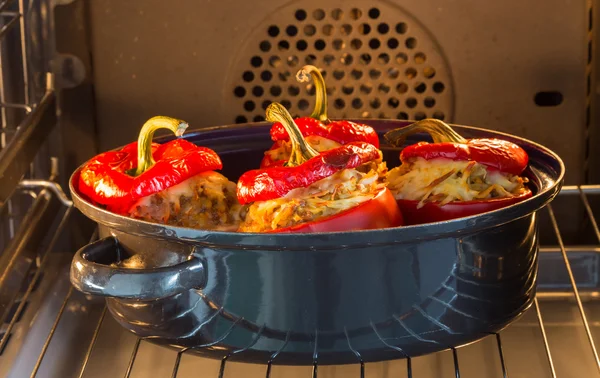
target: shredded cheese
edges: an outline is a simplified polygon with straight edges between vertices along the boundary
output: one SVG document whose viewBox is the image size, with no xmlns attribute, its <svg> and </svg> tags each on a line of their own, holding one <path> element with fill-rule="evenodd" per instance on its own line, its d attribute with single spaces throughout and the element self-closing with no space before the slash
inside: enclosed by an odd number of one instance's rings
<svg viewBox="0 0 600 378">
<path fill-rule="evenodd" d="M 373 198 L 385 185 L 383 178 L 387 171 L 385 163 L 369 163 L 358 169 L 344 169 L 329 177 L 318 181 L 307 187 L 294 189 L 285 196 L 274 200 L 264 201 L 258 201 L 250 205 L 245 218 L 240 227 L 241 232 L 263 232 L 293 226 L 299 224 L 314 221 L 347 210 Z"/>
<path fill-rule="evenodd" d="M 444 204 L 454 201 L 465 201 L 516 196 L 524 192 L 527 179 L 517 176 L 489 170 L 483 165 L 473 161 L 458 161 L 443 159 L 426 160 L 422 158 L 417 158 L 389 171 L 387 177 L 388 187 L 397 199 L 419 200 L 422 207 L 426 203 L 435 201 Z"/>
</svg>

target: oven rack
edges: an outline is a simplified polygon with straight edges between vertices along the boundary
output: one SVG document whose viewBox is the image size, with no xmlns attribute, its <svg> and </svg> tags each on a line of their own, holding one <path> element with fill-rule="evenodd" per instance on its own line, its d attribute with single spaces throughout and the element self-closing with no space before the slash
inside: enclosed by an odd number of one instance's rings
<svg viewBox="0 0 600 378">
<path fill-rule="evenodd" d="M 36 13 L 34 3 L 23 0 L 0 0 L 0 207 L 14 215 L 8 219 L 8 237 L 0 235 L 0 245 L 14 237 L 15 221 L 27 212 L 27 208 L 10 199 L 22 177 L 32 178 L 36 176 L 53 179 L 57 166 L 57 159 L 53 161 L 52 172 L 47 169 L 50 159 L 44 156 L 36 159 L 43 145 L 48 145 L 48 139 L 57 124 L 57 105 L 54 87 L 54 75 L 49 72 L 40 75 L 38 71 L 40 63 L 30 51 L 39 49 L 39 35 L 48 24 L 49 13 L 45 12 L 38 18 L 34 17 Z M 34 72 L 38 72 L 37 78 Z"/>
<path fill-rule="evenodd" d="M 56 183 L 42 180 L 24 180 L 19 185 L 19 191 L 38 192 L 32 195 L 39 197 L 40 193 L 50 193 L 59 200 L 64 209 L 53 237 L 47 247 L 45 253 L 40 259 L 36 270 L 18 301 L 14 302 L 13 306 L 17 305 L 11 320 L 3 330 L 0 341 L 0 352 L 9 341 L 11 331 L 21 315 L 28 297 L 32 293 L 44 271 L 58 236 L 65 227 L 68 219 L 74 213 L 72 203 Z M 590 353 L 593 357 L 598 372 L 600 372 L 600 361 L 587 315 L 582 302 L 580 291 L 577 286 L 571 263 L 568 258 L 569 247 L 565 246 L 557 218 L 552 206 L 547 206 L 544 210 L 548 214 L 568 276 L 571 290 L 578 308 L 580 319 L 584 327 Z M 589 196 L 600 196 L 600 185 L 586 185 L 582 186 L 564 186 L 558 197 L 578 196 L 590 220 L 596 240 L 600 245 L 600 231 L 589 200 Z M 60 322 L 76 290 L 70 285 L 64 297 L 29 377 L 37 377 L 52 340 L 55 336 Z M 538 300 L 536 297 L 531 310 L 535 312 L 547 361 L 547 365 L 552 377 L 556 378 L 555 359 L 558 357 L 552 354 Z M 108 309 L 104 305 L 101 314 L 87 345 L 87 349 L 81 363 L 78 376 L 83 378 L 93 353 Z M 226 377 L 227 368 L 231 362 L 235 362 L 235 357 L 251 347 L 260 337 L 259 332 L 250 345 L 230 353 L 221 360 L 218 374 L 219 378 Z M 495 338 L 496 350 L 500 363 L 501 377 L 510 377 L 503 349 L 501 332 L 492 334 L 488 337 Z M 131 376 L 140 347 L 145 340 L 141 338 L 137 338 L 132 349 L 127 367 L 123 373 L 123 377 L 127 378 Z M 400 350 L 379 337 L 384 345 L 398 352 L 398 358 L 406 360 L 405 371 L 408 378 L 420 378 L 414 373 L 412 360 L 404 355 Z M 364 377 L 368 364 L 363 362 L 359 352 L 353 349 L 349 338 L 348 340 L 348 352 L 356 355 L 356 363 L 360 371 L 357 376 Z M 173 365 L 171 378 L 178 377 L 183 355 L 191 350 L 185 349 L 177 352 Z M 277 364 L 277 356 L 285 347 L 285 342 L 281 349 L 272 355 L 270 360 L 264 367 L 264 376 L 268 378 L 272 376 L 272 367 Z M 461 378 L 459 355 L 456 348 L 451 348 L 455 378 Z M 318 352 L 314 352 L 312 368 L 312 377 L 318 377 L 319 367 Z M 239 322 L 235 321 L 218 341 L 224 340 Z M 197 348 L 208 348 L 215 342 Z M 553 248 L 542 248 L 542 253 Z M 378 336 L 377 329 L 373 328 L 374 333 Z M 91 240 L 96 239 L 95 232 Z"/>
<path fill-rule="evenodd" d="M 5 135 L 15 130 L 7 127 L 8 123 L 6 119 L 6 109 L 18 109 L 23 110 L 27 113 L 30 113 L 32 109 L 29 105 L 30 98 L 28 80 L 29 76 L 26 38 L 22 37 L 20 39 L 22 74 L 24 94 L 24 103 L 14 103 L 6 102 L 5 98 L 6 94 L 6 90 L 2 76 L 3 70 L 2 61 L 0 58 L 0 116 L 2 123 L 1 133 Z M 20 32 L 20 36 L 24 36 L 26 27 L 24 18 L 25 10 L 25 5 L 23 1 L 19 1 L 18 7 L 18 11 L 9 10 L 9 5 L 10 7 L 15 0 L 5 0 L 0 2 L 0 26 L 0 43 L 2 43 L 7 35 L 14 27 L 19 26 Z M 2 136 L 2 149 L 6 143 L 6 136 Z M 0 53 L 3 51 L 0 48 Z"/>
<path fill-rule="evenodd" d="M 21 63 L 23 86 L 23 103 L 15 103 L 6 101 L 7 93 L 7 86 L 5 85 L 3 75 L 4 71 L 3 62 L 1 58 L 3 50 L 0 48 L 0 115 L 1 127 L 0 132 L 1 136 L 0 147 L 5 148 L 17 127 L 10 127 L 7 118 L 7 109 L 16 109 L 21 110 L 28 114 L 32 111 L 32 107 L 29 105 L 30 101 L 29 87 L 28 82 L 29 77 L 27 53 L 27 39 L 24 38 L 26 25 L 24 16 L 25 8 L 23 1 L 19 1 L 18 10 L 8 9 L 15 0 L 5 0 L 0 2 L 0 47 L 8 34 L 13 28 L 19 26 L 20 32 Z"/>
</svg>

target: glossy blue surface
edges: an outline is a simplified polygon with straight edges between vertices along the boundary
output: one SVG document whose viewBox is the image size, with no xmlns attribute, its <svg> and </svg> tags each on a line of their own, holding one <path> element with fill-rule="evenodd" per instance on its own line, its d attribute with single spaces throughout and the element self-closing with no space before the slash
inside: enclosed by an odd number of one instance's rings
<svg viewBox="0 0 600 378">
<path fill-rule="evenodd" d="M 536 211 L 552 200 L 559 190 L 564 169 L 560 160 L 550 151 L 527 141 L 479 129 L 456 127 L 463 136 L 497 136 L 512 140 L 525 148 L 532 159 L 528 173 L 535 195 L 527 201 L 496 211 L 467 218 L 433 224 L 371 231 L 295 235 L 275 235 L 209 232 L 152 224 L 114 215 L 93 206 L 72 190 L 75 204 L 86 215 L 99 223 L 101 236 L 109 239 L 80 249 L 72 267 L 71 281 L 81 291 L 106 296 L 111 313 L 123 326 L 153 342 L 179 348 L 187 348 L 212 357 L 222 357 L 243 350 L 239 357 L 249 361 L 265 362 L 278 352 L 277 363 L 311 364 L 316 354 L 321 365 L 357 362 L 359 354 L 363 361 L 376 361 L 430 353 L 476 340 L 507 325 L 531 305 L 534 295 L 538 251 Z M 263 153 L 270 145 L 267 124 L 220 128 L 188 134 L 187 139 L 214 149 L 221 154 L 227 176 L 234 180 L 244 171 L 258 166 Z M 157 279 L 155 267 L 194 267 L 204 275 L 201 288 L 185 290 L 184 272 L 169 268 Z M 127 281 L 128 269 L 99 270 L 97 265 L 117 262 L 135 254 L 136 279 Z M 369 121 L 381 133 L 408 123 L 393 121 Z M 398 150 L 384 147 L 384 153 L 390 167 L 398 163 Z M 118 282 L 147 286 L 144 290 L 129 287 L 120 294 Z M 168 283 L 172 278 L 178 293 L 167 297 L 161 294 L 174 292 Z M 143 300 L 130 294 L 143 291 Z M 148 299 L 153 289 L 157 300 Z"/>
</svg>

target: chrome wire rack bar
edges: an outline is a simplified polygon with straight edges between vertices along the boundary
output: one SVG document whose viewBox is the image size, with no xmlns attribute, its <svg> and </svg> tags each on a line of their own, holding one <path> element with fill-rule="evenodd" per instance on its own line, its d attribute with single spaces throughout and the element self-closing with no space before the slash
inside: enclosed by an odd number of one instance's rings
<svg viewBox="0 0 600 378">
<path fill-rule="evenodd" d="M 580 296 L 571 267 L 558 225 L 557 221 L 551 206 L 551 205 L 547 207 L 561 251 L 573 290 L 573 291 L 581 317 L 590 346 L 595 359 L 598 370 L 600 371 L 600 361 L 588 321 Z M 593 220 L 593 213 L 592 218 Z"/>
<path fill-rule="evenodd" d="M 61 220 L 56 233 L 49 244 L 33 277 L 23 296 L 21 297 L 17 308 L 15 314 L 20 314 L 23 310 L 28 298 L 36 285 L 49 260 L 51 255 L 50 251 L 53 249 L 60 233 L 64 228 L 73 208 L 69 207 L 64 214 Z M 7 343 L 12 330 L 18 318 L 19 317 L 14 314 L 8 325 L 4 330 L 4 333 L 0 339 L 0 350 L 3 350 Z"/>
<path fill-rule="evenodd" d="M 133 348 L 131 356 L 124 377 L 129 378 L 132 371 L 140 345 L 140 343 L 144 340 L 138 337 Z M 492 334 L 496 337 L 499 353 L 501 357 L 501 366 L 503 377 L 508 377 L 507 370 L 503 356 L 501 338 L 499 333 Z M 459 363 L 458 354 L 456 348 L 451 348 L 453 356 L 454 370 L 454 374 L 456 378 L 461 378 Z M 177 378 L 182 355 L 186 351 L 181 351 L 177 353 L 171 378 Z M 83 377 L 89 356 L 92 352 L 93 346 L 98 335 L 95 333 L 86 356 L 84 364 L 80 372 L 79 377 Z M 229 356 L 222 358 L 217 378 L 221 378 L 225 377 L 226 364 Z M 412 365 L 410 357 L 406 357 L 406 370 L 407 378 L 413 378 Z M 271 373 L 274 362 L 274 357 L 266 363 L 265 378 L 271 378 Z M 312 378 L 318 378 L 318 362 L 313 362 Z M 365 364 L 361 361 L 359 364 L 360 371 L 358 377 L 365 378 Z M 97 329 L 99 329 L 104 318 L 102 315 Z M 282 351 L 280 349 L 275 355 Z M 105 313 L 106 307 L 102 313 Z"/>
<path fill-rule="evenodd" d="M 508 374 L 505 362 L 504 356 L 501 339 L 500 334 L 497 333 L 495 334 L 496 338 L 498 351 L 502 369 L 502 374 L 504 378 L 508 378 Z"/>
<path fill-rule="evenodd" d="M 0 302 L 0 320 L 7 324 L 3 329 L 0 338 L 0 351 L 3 350 L 10 338 L 11 332 L 24 308 L 28 299 L 41 276 L 51 257 L 51 252 L 55 247 L 57 241 L 67 224 L 73 209 L 68 199 L 56 183 L 37 179 L 35 182 L 26 182 L 18 189 L 27 194 L 34 193 L 34 203 L 25 218 L 23 228 L 25 232 L 22 239 L 12 241 L 8 248 L 10 253 L 1 257 L 10 263 L 3 265 L 2 276 L 0 283 L 1 288 L 5 280 L 24 278 L 24 270 L 34 274 L 27 287 L 19 297 L 13 295 L 12 297 L 3 296 Z M 26 243 L 27 237 L 31 237 L 35 233 L 49 228 L 43 221 L 56 215 L 52 212 L 57 208 L 51 206 L 51 198 L 53 192 L 57 194 L 59 200 L 68 205 L 62 215 L 54 234 L 44 251 L 38 255 L 32 254 Z M 8 310 L 16 306 L 13 315 L 7 323 Z M 37 263 L 30 262 L 33 256 L 37 259 Z M 16 196 L 16 191 L 8 200 Z M 16 248 L 10 249 L 13 244 Z M 18 270 L 18 274 L 14 272 Z"/>
<path fill-rule="evenodd" d="M 15 0 L 5 0 L 0 2 L 0 12 L 1 12 L 8 8 L 7 7 L 13 3 L 14 3 Z"/>
<path fill-rule="evenodd" d="M 1 13 L 0 11 L 0 17 L 9 20 L 6 22 L 4 22 L 2 27 L 0 27 L 0 39 L 3 38 L 6 33 L 14 26 L 15 26 L 21 17 L 21 13 L 17 12 L 2 11 Z"/>
<path fill-rule="evenodd" d="M 0 112 L 1 128 L 3 132 L 1 139 L 0 147 L 4 148 L 10 140 L 6 135 L 6 130 L 9 129 L 15 130 L 19 128 L 19 124 L 9 124 L 7 118 L 7 109 L 23 110 L 26 115 L 32 112 L 35 104 L 32 104 L 29 85 L 30 78 L 29 77 L 30 73 L 27 49 L 28 45 L 27 40 L 27 27 L 25 19 L 26 5 L 25 0 L 18 0 L 18 6 L 17 10 L 7 10 L 17 0 L 5 0 L 0 2 Z M 1 57 L 3 52 L 2 43 L 5 35 L 13 28 L 19 25 L 19 34 L 21 54 L 21 61 L 22 83 L 23 93 L 21 98 L 12 103 L 6 101 L 7 91 L 4 81 L 4 77 L 5 73 Z"/>
<path fill-rule="evenodd" d="M 0 103 L 0 107 L 7 108 L 21 109 L 25 111 L 26 113 L 30 113 L 32 111 L 32 107 L 28 105 L 23 104 L 9 103 Z"/>
<path fill-rule="evenodd" d="M 534 306 L 539 324 L 540 330 L 542 335 L 544 347 L 549 365 L 551 372 L 552 378 L 556 378 L 557 377 L 553 359 L 551 354 L 545 326 L 543 320 L 540 309 L 539 303 L 536 297 L 534 301 Z"/>
<path fill-rule="evenodd" d="M 34 138 L 24 137 L 26 148 L 22 148 L 23 151 L 33 151 L 37 145 L 36 140 L 41 141 L 45 140 L 46 130 L 51 130 L 53 125 L 43 124 L 42 127 L 37 127 L 44 118 L 54 124 L 53 117 L 36 117 L 31 114 L 35 106 L 30 95 L 30 73 L 28 47 L 28 37 L 29 33 L 25 15 L 32 2 L 27 3 L 23 0 L 0 0 L 0 151 L 4 151 L 8 147 L 15 136 L 22 129 L 26 129 L 24 134 L 30 133 Z M 0 172 L 0 176 L 4 179 L 0 183 L 5 198 L 11 192 L 21 176 L 11 177 L 15 172 L 23 174 L 27 171 L 32 172 L 33 152 L 26 153 L 21 152 L 12 154 L 20 159 L 2 157 L 2 163 L 9 163 L 19 168 L 11 173 L 7 172 Z M 13 51 L 8 52 L 5 37 L 19 25 L 19 42 L 21 58 L 20 79 L 15 78 L 17 70 L 9 65 L 8 69 L 3 66 L 4 54 L 12 55 Z M 8 221 L 8 226 L 10 238 L 14 237 L 14 220 L 11 216 Z M 11 93 L 10 88 L 16 85 L 22 88 L 22 94 L 14 98 L 15 93 Z M 13 212 L 13 203 L 7 203 L 9 212 Z M 50 114 L 47 110 L 39 113 Z M 26 161 L 17 161 L 24 157 Z M 11 183 L 3 181 L 7 178 Z M 35 137 L 44 135 L 41 139 Z M 37 128 L 38 132 L 32 133 Z M 8 78 L 9 83 L 5 84 Z"/>
<path fill-rule="evenodd" d="M 24 77 L 24 84 L 27 84 L 28 80 L 28 74 L 26 52 L 25 23 L 22 16 L 24 7 L 23 0 L 20 0 L 19 5 L 19 11 L 5 11 L 15 0 L 6 0 L 0 3 L 0 43 L 8 32 L 19 23 L 21 32 L 21 52 L 23 57 L 22 66 Z M 0 109 L 2 113 L 2 128 L 7 128 L 5 109 L 10 108 L 23 109 L 30 113 L 31 108 L 29 105 L 29 95 L 27 85 L 24 86 L 25 90 L 25 104 L 19 104 L 5 103 L 5 93 L 2 64 L 0 60 Z M 2 50 L 0 49 L 0 55 Z"/>
<path fill-rule="evenodd" d="M 582 322 L 584 325 L 591 352 L 598 366 L 598 357 L 593 336 L 590 330 L 588 317 L 582 303 L 567 253 L 553 208 L 548 205 L 547 210 L 562 254 Z M 600 186 L 565 186 L 561 192 L 560 196 L 579 196 L 592 223 L 593 228 L 600 244 L 600 235 L 588 197 L 592 195 L 600 195 Z M 539 303 L 536 297 L 533 306 L 538 322 L 549 371 L 552 377 L 557 377 L 555 365 L 555 358 L 552 353 Z M 91 338 L 78 376 L 83 378 L 101 330 L 107 310 L 105 305 Z M 72 288 L 67 293 L 40 355 L 31 377 L 35 377 L 63 313 L 73 293 Z M 494 338 L 500 363 L 499 372 L 503 378 L 509 378 L 509 371 L 503 349 L 501 333 L 495 333 L 489 336 Z M 231 352 L 221 360 L 217 377 L 224 378 L 231 359 L 234 355 L 242 353 L 256 343 L 260 337 L 260 331 L 248 346 L 239 350 Z M 126 378 L 131 377 L 140 348 L 146 341 L 141 338 L 137 338 L 133 346 L 127 367 L 123 376 Z M 412 359 L 402 355 L 402 351 L 381 339 L 385 345 L 399 352 L 399 358 L 405 357 L 406 363 L 405 368 L 407 378 L 418 378 L 412 367 Z M 287 344 L 287 339 L 280 349 L 275 352 L 265 366 L 264 376 L 268 378 L 272 377 L 272 367 L 277 364 L 277 356 L 283 351 Z M 348 352 L 356 354 L 358 369 L 357 376 L 364 377 L 368 366 L 363 362 L 359 352 L 353 349 L 348 339 Z M 183 355 L 192 348 L 181 350 L 176 354 L 171 375 L 172 378 L 178 377 Z M 458 349 L 450 348 L 452 355 L 454 371 L 454 377 L 461 378 L 461 372 Z M 319 373 L 318 356 L 315 351 L 312 373 L 312 377 L 318 378 Z M 225 339 L 237 324 L 237 322 L 231 326 L 217 342 Z M 214 343 L 197 347 L 208 347 Z"/>
<path fill-rule="evenodd" d="M 48 336 L 42 348 L 42 350 L 35 365 L 31 374 L 31 378 L 36 377 L 42 363 L 42 361 L 47 351 L 51 341 L 55 333 L 61 318 L 65 310 L 73 292 L 73 287 L 70 287 L 68 291 L 65 299 L 59 311 L 54 323 Z"/>
</svg>

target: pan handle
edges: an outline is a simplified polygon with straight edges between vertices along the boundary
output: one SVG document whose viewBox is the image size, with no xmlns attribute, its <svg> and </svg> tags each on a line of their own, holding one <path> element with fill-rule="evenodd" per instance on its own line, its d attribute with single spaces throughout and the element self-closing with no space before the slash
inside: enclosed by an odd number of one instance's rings
<svg viewBox="0 0 600 378">
<path fill-rule="evenodd" d="M 83 293 L 123 299 L 154 300 L 169 297 L 193 289 L 202 289 L 206 283 L 206 276 L 205 265 L 199 257 L 193 256 L 188 260 L 172 266 L 148 269 L 137 269 L 117 267 L 108 265 L 118 260 L 119 252 L 119 244 L 116 237 L 110 236 L 85 246 L 76 253 L 72 261 L 70 272 L 70 280 L 74 287 Z"/>
</svg>

